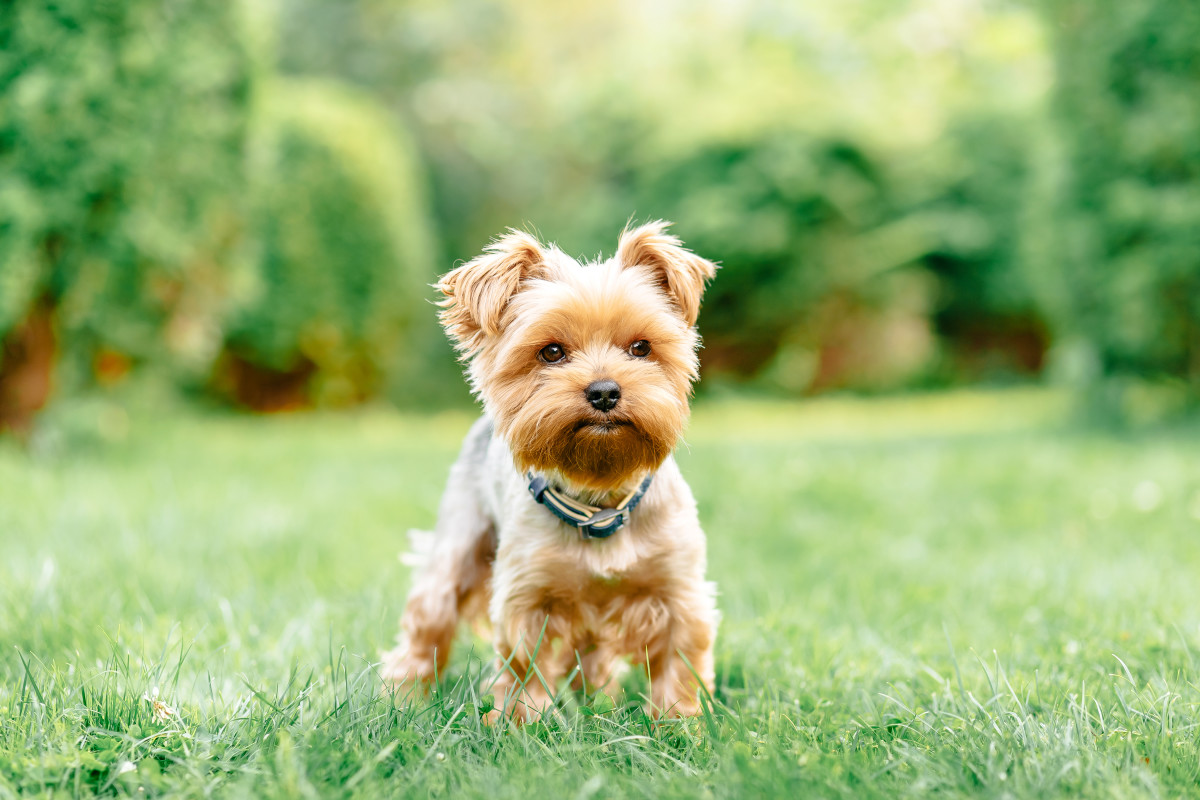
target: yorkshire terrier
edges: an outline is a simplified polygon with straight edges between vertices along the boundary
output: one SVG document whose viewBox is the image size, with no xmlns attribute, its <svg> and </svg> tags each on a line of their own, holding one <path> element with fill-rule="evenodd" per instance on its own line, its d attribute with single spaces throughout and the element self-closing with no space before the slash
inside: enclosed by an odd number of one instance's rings
<svg viewBox="0 0 1200 800">
<path fill-rule="evenodd" d="M 533 719 L 552 707 L 560 684 L 604 689 L 626 656 L 648 671 L 650 714 L 685 717 L 699 712 L 701 687 L 711 691 L 716 624 L 715 585 L 705 580 L 706 546 L 694 499 L 671 454 L 688 418 L 691 388 L 698 375 L 696 322 L 706 281 L 714 277 L 717 266 L 686 249 L 661 220 L 622 233 L 615 258 L 585 265 L 523 232 L 510 231 L 474 259 L 441 277 L 441 322 L 461 354 L 472 389 L 482 401 L 485 415 L 473 426 L 449 475 L 436 526 L 404 609 L 398 647 L 384 655 L 382 676 L 393 687 L 433 681 L 447 663 L 458 620 L 487 617 L 496 652 L 493 722 L 503 710 L 518 722 Z"/>
</svg>

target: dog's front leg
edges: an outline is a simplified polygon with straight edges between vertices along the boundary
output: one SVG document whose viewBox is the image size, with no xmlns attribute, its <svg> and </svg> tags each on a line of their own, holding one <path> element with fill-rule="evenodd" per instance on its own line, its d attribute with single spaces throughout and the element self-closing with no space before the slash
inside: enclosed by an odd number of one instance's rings
<svg viewBox="0 0 1200 800">
<path fill-rule="evenodd" d="M 715 639 L 717 616 L 711 585 L 700 581 L 697 591 L 666 599 L 671 621 L 663 630 L 660 641 L 650 643 L 646 651 L 649 655 L 647 665 L 651 687 L 651 701 L 647 710 L 652 716 L 691 717 L 700 712 L 699 693 L 702 687 L 711 693 L 713 686 L 713 644 Z"/>
<path fill-rule="evenodd" d="M 485 719 L 490 724 L 506 713 L 517 722 L 534 721 L 554 706 L 554 693 L 573 659 L 569 616 L 547 603 L 526 603 L 511 601 L 502 605 L 504 611 L 502 619 L 494 619 L 497 676 L 489 688 L 485 687 L 494 697 L 496 706 Z"/>
</svg>

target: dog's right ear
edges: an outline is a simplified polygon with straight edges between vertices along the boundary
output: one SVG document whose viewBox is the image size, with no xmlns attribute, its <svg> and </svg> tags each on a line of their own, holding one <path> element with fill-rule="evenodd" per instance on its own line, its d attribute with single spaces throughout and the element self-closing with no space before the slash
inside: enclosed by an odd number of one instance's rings
<svg viewBox="0 0 1200 800">
<path fill-rule="evenodd" d="M 539 274 L 546 258 L 542 244 L 526 233 L 511 228 L 508 233 L 491 243 L 480 256 L 444 275 L 435 286 L 444 296 L 439 305 L 443 308 L 439 316 L 442 324 L 459 349 L 469 356 L 479 349 L 487 337 L 499 334 L 502 315 L 510 300 L 518 291 L 523 280 Z"/>
</svg>

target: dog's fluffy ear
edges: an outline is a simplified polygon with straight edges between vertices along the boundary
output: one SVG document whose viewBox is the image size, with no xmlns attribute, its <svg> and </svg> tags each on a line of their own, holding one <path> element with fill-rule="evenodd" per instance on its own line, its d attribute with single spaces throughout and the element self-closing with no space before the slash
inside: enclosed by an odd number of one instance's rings
<svg viewBox="0 0 1200 800">
<path fill-rule="evenodd" d="M 677 305 L 689 326 L 696 324 L 705 283 L 715 276 L 717 265 L 682 247 L 681 240 L 667 232 L 671 223 L 659 220 L 631 229 L 626 229 L 620 236 L 617 258 L 624 267 L 644 266 L 653 270 L 667 293 Z"/>
<path fill-rule="evenodd" d="M 444 275 L 435 286 L 444 296 L 439 305 L 443 308 L 439 316 L 442 324 L 459 349 L 470 355 L 482 345 L 486 337 L 498 335 L 503 313 L 511 298 L 519 291 L 521 282 L 540 273 L 545 255 L 542 245 L 527 233 L 511 229 L 508 233 L 488 245 L 480 256 Z"/>
</svg>

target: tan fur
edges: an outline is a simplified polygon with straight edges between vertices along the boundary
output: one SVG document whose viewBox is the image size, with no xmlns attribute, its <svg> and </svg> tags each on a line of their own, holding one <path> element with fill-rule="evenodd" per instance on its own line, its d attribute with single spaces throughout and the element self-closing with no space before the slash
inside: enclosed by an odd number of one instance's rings
<svg viewBox="0 0 1200 800">
<path fill-rule="evenodd" d="M 705 543 L 694 500 L 670 454 L 688 419 L 691 387 L 698 375 L 696 321 L 705 281 L 715 275 L 715 265 L 684 249 L 662 221 L 622 232 L 616 258 L 586 266 L 520 232 L 511 231 L 475 259 L 442 277 L 442 322 L 467 361 L 470 384 L 484 403 L 485 415 L 468 436 L 444 493 L 437 529 L 405 606 L 399 647 L 384 655 L 383 676 L 393 686 L 430 681 L 446 665 L 457 622 L 486 610 L 498 656 L 492 691 L 501 707 L 519 721 L 546 711 L 569 674 L 577 686 L 605 687 L 625 657 L 649 671 L 653 714 L 688 715 L 697 713 L 699 685 L 712 689 L 712 650 L 717 620 L 714 586 L 705 580 Z M 525 474 L 539 471 L 566 493 L 597 505 L 614 505 L 653 471 L 652 486 L 624 528 L 608 539 L 586 540 L 530 497 Z M 615 409 L 596 411 L 584 396 L 589 383 L 615 379 L 622 392 Z M 559 363 L 544 364 L 538 353 L 551 342 L 564 346 L 568 356 Z M 645 339 L 652 345 L 648 358 L 630 355 L 630 344 Z"/>
</svg>

